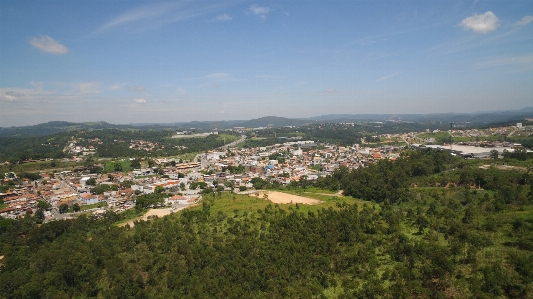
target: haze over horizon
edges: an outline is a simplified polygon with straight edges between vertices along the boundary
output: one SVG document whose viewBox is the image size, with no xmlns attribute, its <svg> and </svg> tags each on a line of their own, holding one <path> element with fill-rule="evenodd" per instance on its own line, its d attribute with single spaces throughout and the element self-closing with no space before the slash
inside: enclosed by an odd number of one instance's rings
<svg viewBox="0 0 533 299">
<path fill-rule="evenodd" d="M 165 123 L 210 120 L 252 119 L 270 115 L 293 118 L 302 118 L 328 114 L 396 114 L 462 112 L 521 109 L 533 104 L 533 1 L 176 1 L 172 2 L 148 1 L 0 1 L 0 127 L 33 125 L 50 121 L 69 121 L 73 122 L 104 121 L 116 124 L 139 123 Z"/>
</svg>

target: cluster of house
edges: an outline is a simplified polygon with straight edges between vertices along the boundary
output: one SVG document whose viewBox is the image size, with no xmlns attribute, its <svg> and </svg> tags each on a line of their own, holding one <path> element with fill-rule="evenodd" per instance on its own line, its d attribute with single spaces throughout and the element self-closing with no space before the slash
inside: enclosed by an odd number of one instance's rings
<svg viewBox="0 0 533 299">
<path fill-rule="evenodd" d="M 151 152 L 158 149 L 164 149 L 164 145 L 159 146 L 161 145 L 157 144 L 159 143 L 142 140 L 131 140 L 130 143 L 129 148 L 131 149 L 149 152 Z"/>
</svg>

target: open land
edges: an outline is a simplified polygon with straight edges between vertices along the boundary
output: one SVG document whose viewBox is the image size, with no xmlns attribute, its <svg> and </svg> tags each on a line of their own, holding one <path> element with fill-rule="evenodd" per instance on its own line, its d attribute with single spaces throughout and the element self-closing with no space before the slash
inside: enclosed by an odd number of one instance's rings
<svg viewBox="0 0 533 299">
<path fill-rule="evenodd" d="M 300 196 L 276 191 L 259 191 L 253 194 L 258 197 L 262 197 L 266 199 L 265 194 L 267 195 L 268 199 L 274 203 L 283 204 L 306 204 L 313 205 L 323 203 L 318 200 Z"/>
<path fill-rule="evenodd" d="M 126 226 L 126 224 L 129 224 L 131 228 L 132 227 L 134 226 L 134 222 L 136 221 L 140 221 L 141 220 L 146 221 L 152 216 L 162 217 L 170 214 L 174 212 L 178 212 L 186 207 L 182 207 L 172 210 L 171 208 L 157 209 L 151 209 L 144 215 L 130 220 L 130 221 L 122 223 L 118 226 Z"/>
</svg>

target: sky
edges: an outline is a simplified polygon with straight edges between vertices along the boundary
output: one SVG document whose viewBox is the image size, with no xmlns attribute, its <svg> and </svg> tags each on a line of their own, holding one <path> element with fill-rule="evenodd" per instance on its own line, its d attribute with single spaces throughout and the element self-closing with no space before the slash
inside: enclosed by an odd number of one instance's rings
<svg viewBox="0 0 533 299">
<path fill-rule="evenodd" d="M 303 118 L 329 114 L 389 114 L 467 112 L 519 109 L 533 105 L 533 1 L 391 1 L 334 0 L 324 1 L 296 0 L 274 1 L 135 1 L 111 0 L 47 1 L 1 0 L 0 5 L 0 127 L 32 125 L 50 121 L 129 123 L 166 123 L 211 120 L 245 120 L 268 116 Z"/>
</svg>

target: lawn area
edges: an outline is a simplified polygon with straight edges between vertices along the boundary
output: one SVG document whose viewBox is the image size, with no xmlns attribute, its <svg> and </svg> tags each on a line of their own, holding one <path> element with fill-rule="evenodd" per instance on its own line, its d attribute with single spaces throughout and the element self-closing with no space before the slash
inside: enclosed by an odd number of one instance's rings
<svg viewBox="0 0 533 299">
<path fill-rule="evenodd" d="M 126 172 L 131 171 L 131 162 L 128 160 L 118 160 L 116 161 L 110 161 L 105 163 L 104 171 L 107 172 L 116 172 L 114 171 Z M 117 168 L 115 168 L 115 166 L 116 164 L 117 166 Z M 119 168 L 118 166 L 119 164 L 120 166 Z M 116 169 L 118 168 L 119 170 Z"/>
</svg>

